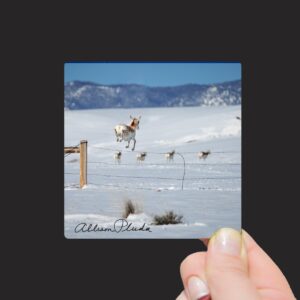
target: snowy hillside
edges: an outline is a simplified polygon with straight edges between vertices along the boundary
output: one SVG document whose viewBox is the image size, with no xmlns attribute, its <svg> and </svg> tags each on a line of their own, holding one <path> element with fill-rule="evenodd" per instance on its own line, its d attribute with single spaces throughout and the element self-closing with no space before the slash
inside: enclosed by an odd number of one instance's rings
<svg viewBox="0 0 300 300">
<path fill-rule="evenodd" d="M 212 106 L 241 105 L 241 80 L 227 82 L 209 85 L 190 84 L 186 85 L 170 87 L 150 87 L 142 85 L 131 84 L 123 85 L 104 85 L 88 82 L 73 81 L 65 83 L 64 101 L 65 109 L 81 109 L 104 108 L 120 108 L 143 107 L 159 107 L 192 106 Z"/>
<path fill-rule="evenodd" d="M 219 227 L 225 226 L 239 229 L 241 225 L 241 121 L 235 117 L 241 116 L 241 105 L 210 107 L 107 109 L 65 111 L 65 146 L 76 146 L 82 138 L 88 140 L 88 185 L 83 189 L 79 189 L 79 154 L 72 154 L 65 157 L 65 237 L 70 238 L 191 238 L 208 237 Z M 111 228 L 122 215 L 124 204 L 129 199 L 139 207 L 139 213 L 129 216 L 127 221 L 141 227 L 144 223 L 151 227 L 151 232 L 143 231 L 127 231 L 118 233 L 107 231 L 75 233 L 74 229 L 79 223 L 96 224 L 102 228 Z M 137 142 L 135 151 L 125 149 L 125 142 L 117 143 L 112 129 L 117 123 L 129 123 L 129 115 L 141 116 L 140 128 L 136 135 Z M 154 216 L 162 214 L 170 210 L 183 216 L 183 224 L 173 225 L 151 225 Z M 182 183 L 184 171 L 182 157 L 176 154 L 173 162 L 167 162 L 164 153 L 173 150 L 182 154 L 185 160 L 185 179 Z M 145 161 L 137 163 L 136 154 L 142 151 L 148 152 Z M 204 160 L 197 157 L 197 152 L 211 150 L 210 155 Z M 122 150 L 121 163 L 116 162 L 113 157 L 116 150 Z"/>
</svg>

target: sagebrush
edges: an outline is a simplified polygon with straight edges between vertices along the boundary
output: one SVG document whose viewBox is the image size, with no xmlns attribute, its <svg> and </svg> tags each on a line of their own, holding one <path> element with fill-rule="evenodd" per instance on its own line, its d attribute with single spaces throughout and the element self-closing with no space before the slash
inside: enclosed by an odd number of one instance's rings
<svg viewBox="0 0 300 300">
<path fill-rule="evenodd" d="M 178 215 L 172 211 L 169 211 L 162 215 L 155 215 L 153 219 L 153 225 L 162 225 L 175 224 L 179 224 L 183 223 L 182 221 L 183 217 L 182 215 Z"/>
</svg>

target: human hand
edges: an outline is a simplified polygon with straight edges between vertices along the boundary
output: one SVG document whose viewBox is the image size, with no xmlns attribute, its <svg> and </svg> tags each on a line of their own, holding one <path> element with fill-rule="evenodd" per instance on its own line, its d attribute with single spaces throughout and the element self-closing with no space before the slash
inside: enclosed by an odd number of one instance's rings
<svg viewBox="0 0 300 300">
<path fill-rule="evenodd" d="M 241 233 L 235 230 L 227 228 L 222 228 L 215 233 L 209 241 L 207 252 L 199 252 L 189 255 L 181 264 L 180 269 L 184 290 L 177 298 L 177 300 L 237 300 L 296 300 L 284 275 L 272 260 L 244 230 Z"/>
</svg>

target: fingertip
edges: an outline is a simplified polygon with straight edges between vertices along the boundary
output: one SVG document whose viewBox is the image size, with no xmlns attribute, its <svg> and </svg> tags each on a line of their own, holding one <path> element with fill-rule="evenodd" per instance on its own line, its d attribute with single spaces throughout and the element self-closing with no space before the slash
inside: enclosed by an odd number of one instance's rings
<svg viewBox="0 0 300 300">
<path fill-rule="evenodd" d="M 246 261 L 246 250 L 242 238 L 241 231 L 230 228 L 221 228 L 211 236 L 208 246 L 208 250 L 206 258 L 206 265 L 205 274 L 210 291 L 213 298 L 222 293 L 223 295 L 223 299 L 241 299 L 241 295 L 249 293 L 251 297 L 242 299 L 257 299 L 257 294 L 255 289 L 249 279 Z"/>
<path fill-rule="evenodd" d="M 181 262 L 180 267 L 180 271 L 182 278 L 183 282 L 186 283 L 186 279 L 192 275 L 197 275 L 202 274 L 204 273 L 206 252 L 197 252 L 189 255 Z"/>
<path fill-rule="evenodd" d="M 201 300 L 205 299 L 210 296 L 208 295 L 210 294 L 206 283 L 199 277 L 197 276 L 192 276 L 188 279 L 187 288 L 187 293 L 189 297 L 190 300 Z"/>
<path fill-rule="evenodd" d="M 185 258 L 182 262 L 180 266 L 180 272 L 186 295 L 188 299 L 193 300 L 192 296 L 198 293 L 204 296 L 203 291 L 203 285 L 204 287 L 206 281 L 205 274 L 205 262 L 206 252 L 197 252 L 192 254 L 191 254 Z M 199 284 L 200 279 L 204 284 Z M 198 277 L 198 281 L 194 280 Z"/>
<path fill-rule="evenodd" d="M 231 228 L 222 228 L 216 232 L 212 237 L 210 240 L 208 248 L 209 248 L 209 252 L 213 253 L 228 254 L 234 256 L 239 256 L 241 255 L 242 245 L 242 240 L 241 233 L 238 231 Z"/>
</svg>

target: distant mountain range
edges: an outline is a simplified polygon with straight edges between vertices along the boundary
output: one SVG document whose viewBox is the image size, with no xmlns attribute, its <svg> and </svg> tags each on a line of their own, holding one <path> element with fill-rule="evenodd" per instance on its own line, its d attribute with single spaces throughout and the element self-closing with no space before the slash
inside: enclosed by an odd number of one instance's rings
<svg viewBox="0 0 300 300">
<path fill-rule="evenodd" d="M 114 85 L 105 85 L 89 82 L 73 81 L 65 83 L 64 90 L 64 103 L 65 109 L 82 109 L 105 108 L 122 108 L 145 107 L 161 107 L 196 106 L 213 106 L 236 105 L 241 104 L 241 79 L 234 81 L 207 85 L 193 84 L 188 84 L 179 86 L 167 87 L 152 87 L 134 84 Z"/>
</svg>

